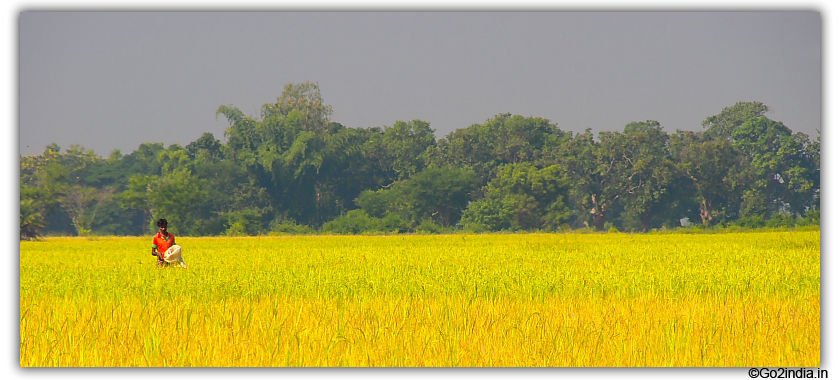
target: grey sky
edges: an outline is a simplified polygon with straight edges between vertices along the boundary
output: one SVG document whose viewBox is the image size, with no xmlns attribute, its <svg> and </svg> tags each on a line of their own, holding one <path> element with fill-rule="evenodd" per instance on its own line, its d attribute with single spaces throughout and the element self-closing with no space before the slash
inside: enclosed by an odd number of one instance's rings
<svg viewBox="0 0 840 380">
<path fill-rule="evenodd" d="M 333 120 L 350 127 L 387 126 L 398 120 L 422 119 L 430 122 L 439 137 L 505 112 L 548 118 L 565 130 L 620 130 L 631 121 L 657 120 L 668 130 L 700 130 L 702 120 L 739 101 L 762 101 L 774 110 L 768 116 L 815 138 L 821 119 L 821 15 L 813 12 L 699 12 L 677 13 L 490 12 L 216 13 L 55 13 L 25 12 L 19 18 L 19 122 L 20 154 L 38 154 L 53 141 L 65 148 L 76 142 L 106 157 L 114 148 L 130 154 L 143 142 L 189 143 L 209 131 L 221 140 L 228 123 L 214 114 L 219 105 L 233 104 L 254 117 L 261 105 L 275 101 L 287 82 L 318 81 L 325 102 L 333 107 Z"/>
</svg>

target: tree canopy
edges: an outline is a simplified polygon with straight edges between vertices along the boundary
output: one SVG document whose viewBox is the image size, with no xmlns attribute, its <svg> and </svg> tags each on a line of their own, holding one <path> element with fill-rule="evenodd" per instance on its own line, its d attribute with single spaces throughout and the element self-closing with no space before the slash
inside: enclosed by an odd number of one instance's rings
<svg viewBox="0 0 840 380">
<path fill-rule="evenodd" d="M 140 235 L 154 232 L 153 220 L 167 217 L 174 233 L 190 236 L 243 235 L 326 232 L 331 233 L 367 233 L 434 232 L 464 229 L 475 231 L 559 230 L 580 229 L 636 231 L 677 227 L 687 222 L 705 226 L 734 224 L 763 225 L 784 218 L 819 223 L 820 177 L 820 139 L 793 132 L 781 122 L 767 118 L 768 107 L 761 102 L 739 102 L 700 122 L 701 131 L 668 132 L 655 120 L 628 122 L 621 130 L 577 133 L 562 130 L 548 119 L 503 113 L 436 139 L 430 123 L 420 119 L 398 120 L 392 125 L 361 128 L 348 127 L 332 120 L 332 108 L 324 102 L 317 83 L 287 84 L 275 102 L 263 105 L 259 115 L 247 115 L 235 106 L 221 105 L 216 112 L 230 123 L 221 140 L 206 132 L 185 146 L 148 142 L 129 154 L 116 150 L 105 159 L 78 144 L 65 149 L 51 143 L 41 154 L 20 156 L 20 239 L 29 239 L 46 234 L 71 235 Z"/>
</svg>

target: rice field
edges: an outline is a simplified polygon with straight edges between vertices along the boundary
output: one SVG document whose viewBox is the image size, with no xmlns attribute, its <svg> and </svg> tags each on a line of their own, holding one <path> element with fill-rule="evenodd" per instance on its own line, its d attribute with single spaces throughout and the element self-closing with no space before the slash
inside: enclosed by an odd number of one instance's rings
<svg viewBox="0 0 840 380">
<path fill-rule="evenodd" d="M 151 238 L 53 238 L 20 243 L 20 366 L 25 367 L 196 367 L 350 366 L 567 367 L 816 367 L 820 365 L 820 231 L 791 231 L 699 235 L 557 234 L 410 236 L 343 236 L 200 238 L 178 237 L 188 268 L 160 268 L 150 254 Z"/>
</svg>

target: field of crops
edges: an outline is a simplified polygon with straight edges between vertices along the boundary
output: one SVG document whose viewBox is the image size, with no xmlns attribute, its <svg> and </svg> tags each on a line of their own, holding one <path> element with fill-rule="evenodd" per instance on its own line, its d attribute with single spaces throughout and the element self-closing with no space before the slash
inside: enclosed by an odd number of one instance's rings
<svg viewBox="0 0 840 380">
<path fill-rule="evenodd" d="M 151 238 L 53 238 L 20 243 L 20 366 L 285 366 L 618 366 L 815 367 L 820 365 L 820 231 L 695 234 L 553 234 L 345 237 L 178 238 L 189 268 L 159 268 L 150 254 Z"/>
</svg>

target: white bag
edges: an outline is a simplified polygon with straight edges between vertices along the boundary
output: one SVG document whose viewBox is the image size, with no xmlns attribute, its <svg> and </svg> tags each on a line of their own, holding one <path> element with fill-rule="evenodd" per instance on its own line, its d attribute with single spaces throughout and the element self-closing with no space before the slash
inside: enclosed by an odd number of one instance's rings
<svg viewBox="0 0 840 380">
<path fill-rule="evenodd" d="M 182 267 L 186 268 L 186 264 L 183 260 L 181 253 L 182 249 L 180 245 L 172 245 L 163 255 L 163 260 L 169 263 L 179 263 Z"/>
</svg>

